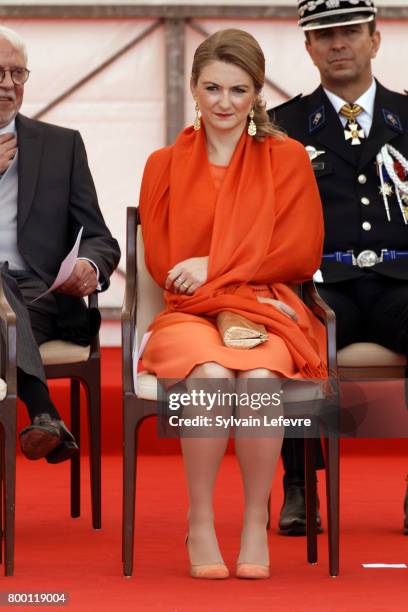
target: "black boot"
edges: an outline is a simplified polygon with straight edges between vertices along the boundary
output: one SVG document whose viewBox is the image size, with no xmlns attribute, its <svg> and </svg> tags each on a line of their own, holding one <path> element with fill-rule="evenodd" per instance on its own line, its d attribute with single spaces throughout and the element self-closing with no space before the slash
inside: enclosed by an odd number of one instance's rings
<svg viewBox="0 0 408 612">
<path fill-rule="evenodd" d="M 306 513 L 305 484 L 304 480 L 300 475 L 285 474 L 283 479 L 284 491 L 284 500 L 280 515 L 279 524 L 279 533 L 286 536 L 306 535 Z M 316 520 L 318 533 L 322 533 L 321 518 L 317 509 Z M 317 503 L 319 508 L 319 499 Z"/>
<path fill-rule="evenodd" d="M 408 486 L 407 486 L 404 503 L 404 534 L 407 535 L 408 535 Z M 407 480 L 408 482 L 408 478 L 407 476 Z"/>
</svg>

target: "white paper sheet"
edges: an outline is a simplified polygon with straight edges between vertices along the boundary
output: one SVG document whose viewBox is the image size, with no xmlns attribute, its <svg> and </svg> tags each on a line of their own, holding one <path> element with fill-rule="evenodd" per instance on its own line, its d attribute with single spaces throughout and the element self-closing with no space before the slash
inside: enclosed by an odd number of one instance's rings
<svg viewBox="0 0 408 612">
<path fill-rule="evenodd" d="M 364 563 L 361 565 L 365 568 L 370 568 L 368 569 L 375 568 L 381 568 L 400 569 L 406 569 L 407 565 L 404 563 L 396 563 L 392 564 L 382 563 Z"/>
<path fill-rule="evenodd" d="M 138 346 L 138 334 L 136 329 L 135 333 L 135 337 L 133 355 L 133 377 L 134 389 L 136 396 L 138 392 L 138 363 L 144 351 L 146 345 L 152 333 L 153 332 L 146 332 L 143 337 L 139 349 Z"/>
<path fill-rule="evenodd" d="M 61 263 L 60 268 L 56 277 L 49 289 L 38 296 L 31 301 L 32 303 L 58 288 L 60 286 L 69 278 L 73 271 L 78 255 L 80 242 L 83 230 L 82 226 L 79 231 L 74 245 L 71 250 Z"/>
</svg>

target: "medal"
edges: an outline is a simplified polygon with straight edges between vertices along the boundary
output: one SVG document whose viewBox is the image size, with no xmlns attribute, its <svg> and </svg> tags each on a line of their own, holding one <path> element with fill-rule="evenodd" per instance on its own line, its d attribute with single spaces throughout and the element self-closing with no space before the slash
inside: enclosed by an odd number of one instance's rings
<svg viewBox="0 0 408 612">
<path fill-rule="evenodd" d="M 344 130 L 344 133 L 346 141 L 351 141 L 351 145 L 360 145 L 362 140 L 365 136 L 364 131 L 361 127 L 357 121 L 356 117 L 363 112 L 363 108 L 359 105 L 355 104 L 354 105 L 346 104 L 340 109 L 339 114 L 347 118 L 347 123 Z"/>
<path fill-rule="evenodd" d="M 344 131 L 345 139 L 350 140 L 352 145 L 357 145 L 361 144 L 361 140 L 359 140 L 364 138 L 364 132 L 362 128 L 356 123 L 351 123 L 350 121 L 347 125 Z"/>
<path fill-rule="evenodd" d="M 379 187 L 379 191 L 382 196 L 390 197 L 393 193 L 393 189 L 391 184 L 387 182 L 385 182 L 380 186 Z"/>
</svg>

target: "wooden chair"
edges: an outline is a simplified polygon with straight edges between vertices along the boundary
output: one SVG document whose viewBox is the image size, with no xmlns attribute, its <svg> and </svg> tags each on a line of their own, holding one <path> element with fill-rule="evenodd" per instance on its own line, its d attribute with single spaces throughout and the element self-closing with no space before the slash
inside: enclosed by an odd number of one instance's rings
<svg viewBox="0 0 408 612">
<path fill-rule="evenodd" d="M 82 384 L 86 394 L 88 414 L 90 476 L 91 491 L 92 525 L 94 529 L 101 529 L 101 410 L 100 406 L 101 396 L 100 355 L 99 335 L 92 337 L 90 345 L 85 347 L 69 342 L 61 340 L 48 341 L 40 346 L 40 351 L 45 368 L 45 372 L 48 379 L 70 378 L 70 409 L 71 417 L 70 428 L 80 448 L 80 385 Z M 74 519 L 80 516 L 80 452 L 70 460 L 71 466 L 71 515 Z M 89 308 L 97 308 L 98 304 L 97 295 L 93 293 L 89 298 Z"/>
<path fill-rule="evenodd" d="M 0 466 L 1 474 L 0 484 L 1 488 L 0 503 L 0 529 L 2 529 L 3 515 L 4 510 L 4 556 L 5 564 L 4 569 L 6 577 L 13 575 L 14 567 L 14 539 L 15 517 L 15 490 L 16 468 L 16 404 L 17 400 L 16 389 L 16 317 L 8 303 L 3 291 L 2 283 L 0 278 L 0 323 L 2 327 L 0 338 L 0 416 L 1 434 Z M 3 545 L 3 538 L 0 540 L 0 561 L 2 561 Z"/>
<path fill-rule="evenodd" d="M 408 391 L 407 370 L 408 362 L 406 356 L 392 351 L 379 344 L 367 342 L 358 342 L 345 347 L 338 352 L 338 373 L 339 381 L 346 382 L 357 381 L 392 380 L 404 380 L 405 403 L 408 410 Z M 390 428 L 395 429 L 396 423 Z"/>
<path fill-rule="evenodd" d="M 338 377 L 340 382 L 394 380 L 405 380 L 405 402 L 408 409 L 407 358 L 405 355 L 394 352 L 379 344 L 368 342 L 358 342 L 347 346 L 338 351 L 337 359 L 338 361 Z M 390 429 L 395 428 L 395 423 Z"/>
<path fill-rule="evenodd" d="M 99 337 L 95 336 L 89 346 L 83 347 L 70 342 L 55 340 L 44 343 L 40 348 L 47 379 L 71 378 L 70 392 L 71 430 L 80 446 L 80 383 L 84 385 L 88 407 L 89 451 L 90 460 L 92 524 L 95 529 L 101 529 L 101 434 L 100 411 L 100 354 Z M 14 528 L 15 488 L 16 438 L 16 345 L 15 316 L 6 300 L 0 284 L 0 313 L 1 321 L 7 333 L 1 335 L 8 340 L 2 340 L 0 386 L 0 423 L 2 427 L 2 439 L 1 474 L 3 483 L 5 568 L 6 575 L 13 575 L 14 565 Z M 79 453 L 71 459 L 71 516 L 75 518 L 80 516 L 80 458 Z M 89 299 L 89 307 L 97 307 L 97 295 L 92 295 Z M 2 527 L 2 513 L 0 507 L 0 531 Z M 2 386 L 5 394 L 2 400 Z M 1 385 L 1 378 L 5 384 Z"/>
<path fill-rule="evenodd" d="M 329 573 L 332 578 L 339 575 L 340 497 L 340 475 L 339 414 L 340 406 L 339 401 L 335 314 L 318 294 L 313 283 L 304 284 L 303 299 L 312 312 L 325 324 L 327 339 L 327 349 L 328 383 L 331 387 L 332 396 L 330 402 L 326 402 L 324 408 L 328 409 L 335 417 L 334 427 L 323 427 L 323 444 L 325 459 L 326 493 L 329 562 Z M 317 563 L 317 530 L 316 526 L 317 492 L 316 463 L 317 439 L 305 438 L 305 471 L 306 505 L 306 523 L 307 535 L 308 561 L 313 564 Z"/>
<path fill-rule="evenodd" d="M 123 485 L 123 521 L 122 544 L 124 575 L 132 576 L 133 566 L 135 504 L 136 498 L 137 447 L 138 430 L 142 421 L 147 417 L 158 414 L 157 380 L 154 376 L 146 373 L 139 374 L 137 378 L 137 393 L 135 393 L 133 375 L 133 357 L 136 340 L 136 327 L 139 343 L 152 319 L 163 307 L 162 289 L 155 283 L 145 268 L 142 237 L 136 208 L 127 208 L 127 219 L 126 287 L 122 315 L 123 436 L 123 458 L 124 462 Z M 336 576 L 338 572 L 338 491 L 339 466 L 338 461 L 338 435 L 330 433 L 327 438 L 326 446 L 328 450 L 326 471 L 328 479 L 328 507 L 330 574 Z M 316 440 L 310 439 L 306 441 L 306 479 L 307 501 L 307 554 L 309 563 L 317 562 L 317 537 L 316 522 L 317 490 L 315 470 L 315 456 Z M 304 299 L 311 305 L 313 310 L 325 323 L 331 335 L 328 346 L 330 368 L 333 375 L 336 371 L 335 362 L 335 323 L 333 314 L 315 292 L 313 285 L 309 284 L 305 291 Z M 291 402 L 294 408 L 291 412 L 295 414 L 298 410 L 297 404 L 304 403 L 305 399 L 312 403 L 319 399 L 319 387 L 312 383 L 305 383 L 306 387 L 301 388 L 301 383 L 294 383 L 289 391 L 285 388 L 285 414 L 287 402 Z M 338 402 L 335 396 L 334 403 Z"/>
</svg>

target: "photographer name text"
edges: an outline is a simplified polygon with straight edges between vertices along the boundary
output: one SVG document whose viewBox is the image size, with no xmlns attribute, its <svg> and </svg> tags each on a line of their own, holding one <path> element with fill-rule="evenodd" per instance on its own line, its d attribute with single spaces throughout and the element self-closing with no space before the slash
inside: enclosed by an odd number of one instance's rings
<svg viewBox="0 0 408 612">
<path fill-rule="evenodd" d="M 212 417 L 200 415 L 188 418 L 175 415 L 171 415 L 168 420 L 171 427 L 217 427 L 227 429 L 231 427 L 282 427 L 311 427 L 311 420 L 307 418 L 289 418 L 281 415 L 275 418 L 264 415 L 263 417 L 254 417 L 250 416 L 245 418 L 241 418 L 233 416 L 225 417 L 220 416 Z"/>
</svg>

